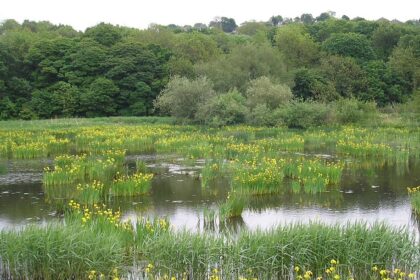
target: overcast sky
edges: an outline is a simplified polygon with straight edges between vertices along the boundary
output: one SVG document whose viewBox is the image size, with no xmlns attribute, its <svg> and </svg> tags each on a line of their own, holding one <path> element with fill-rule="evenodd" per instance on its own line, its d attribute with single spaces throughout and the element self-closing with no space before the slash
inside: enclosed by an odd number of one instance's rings
<svg viewBox="0 0 420 280">
<path fill-rule="evenodd" d="M 255 0 L 230 1 L 226 0 L 209 0 L 205 1 L 181 0 L 150 0 L 146 1 L 136 0 L 2 0 L 0 8 L 0 21 L 11 18 L 21 22 L 25 19 L 36 20 L 47 20 L 56 24 L 68 24 L 79 30 L 83 30 L 87 27 L 103 22 L 139 28 L 146 28 L 150 23 L 167 24 L 173 23 L 179 25 L 192 25 L 198 22 L 207 23 L 217 16 L 225 16 L 234 18 L 238 24 L 248 20 L 267 20 L 273 15 L 281 15 L 285 17 L 292 17 L 299 16 L 303 13 L 310 13 L 316 16 L 325 11 L 335 11 L 340 18 L 344 13 L 351 18 L 358 16 L 368 19 L 376 19 L 383 17 L 391 20 L 396 19 L 403 21 L 420 18 L 420 0 L 384 0 L 380 1 L 374 0 Z"/>
</svg>

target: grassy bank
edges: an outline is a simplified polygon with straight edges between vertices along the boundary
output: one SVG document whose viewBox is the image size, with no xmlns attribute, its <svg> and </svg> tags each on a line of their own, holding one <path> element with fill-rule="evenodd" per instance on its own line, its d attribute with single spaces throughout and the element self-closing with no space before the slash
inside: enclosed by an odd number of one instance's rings
<svg viewBox="0 0 420 280">
<path fill-rule="evenodd" d="M 86 279 L 91 271 L 95 271 L 97 276 L 113 277 L 117 270 L 120 278 L 129 272 L 149 277 L 148 279 L 165 279 L 163 275 L 170 275 L 180 279 L 188 275 L 189 279 L 210 279 L 214 273 L 221 279 L 241 279 L 239 277 L 263 279 L 287 279 L 294 267 L 298 266 L 303 269 L 312 271 L 315 277 L 323 275 L 331 259 L 339 260 L 341 275 L 351 274 L 356 279 L 368 279 L 372 274 L 371 268 L 375 266 L 388 269 L 397 268 L 410 272 L 418 269 L 419 258 L 420 254 L 418 245 L 409 233 L 401 229 L 394 229 L 382 224 L 376 224 L 370 227 L 361 223 L 331 226 L 315 223 L 306 225 L 296 224 L 265 231 L 250 232 L 243 231 L 236 235 L 225 234 L 217 235 L 207 233 L 175 232 L 170 229 L 164 220 L 149 221 L 144 219 L 136 225 L 137 231 L 128 230 L 124 226 L 113 227 L 103 222 L 81 223 L 74 220 L 65 225 L 57 224 L 40 227 L 31 226 L 21 231 L 4 231 L 0 233 L 0 255 L 2 263 L 2 274 L 5 278 L 20 279 L 29 277 L 48 279 Z M 134 262 L 136 269 L 132 271 Z"/>
</svg>

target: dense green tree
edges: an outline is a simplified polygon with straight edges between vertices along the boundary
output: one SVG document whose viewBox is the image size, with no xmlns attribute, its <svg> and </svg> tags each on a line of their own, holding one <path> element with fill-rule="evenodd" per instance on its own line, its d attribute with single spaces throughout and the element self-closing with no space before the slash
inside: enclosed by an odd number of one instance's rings
<svg viewBox="0 0 420 280">
<path fill-rule="evenodd" d="M 220 92 L 226 92 L 232 88 L 236 88 L 242 92 L 247 88 L 249 81 L 265 75 L 276 82 L 287 82 L 288 78 L 281 54 L 279 51 L 266 44 L 262 45 L 252 44 L 247 44 L 234 47 L 231 53 L 225 55 L 214 61 L 197 65 L 196 68 L 197 73 L 206 76 L 213 81 L 215 89 Z"/>
<path fill-rule="evenodd" d="M 330 54 L 337 55 L 349 56 L 354 58 L 360 61 L 367 61 L 375 58 L 375 54 L 368 39 L 364 36 L 356 33 L 337 33 L 331 35 L 322 45 L 323 50 L 324 50 Z"/>
<path fill-rule="evenodd" d="M 364 73 L 360 66 L 356 62 L 353 58 L 349 57 L 333 56 L 326 56 L 321 59 L 321 63 L 320 70 L 323 75 L 330 81 L 334 84 L 335 90 L 337 93 L 343 97 L 356 97 L 362 92 L 366 90 L 366 84 L 364 78 Z"/>
<path fill-rule="evenodd" d="M 302 23 L 307 24 L 312 24 L 315 20 L 312 15 L 313 14 L 309 14 L 305 13 L 301 15 L 300 20 Z"/>
<path fill-rule="evenodd" d="M 365 76 L 367 84 L 366 91 L 360 95 L 361 100 L 374 101 L 381 106 L 391 103 L 399 103 L 405 101 L 411 93 L 411 84 L 395 71 L 390 68 L 381 60 L 374 60 L 365 64 L 363 68 L 365 72 Z"/>
<path fill-rule="evenodd" d="M 77 48 L 66 55 L 66 61 L 72 61 L 62 67 L 64 79 L 71 83 L 82 87 L 87 86 L 97 77 L 102 75 L 106 72 L 107 68 L 105 63 L 108 57 L 108 50 L 97 42 L 91 39 L 85 39 L 77 43 Z"/>
<path fill-rule="evenodd" d="M 294 84 L 295 84 L 292 90 L 294 96 L 300 99 L 306 100 L 329 101 L 335 100 L 339 97 L 335 89 L 334 85 L 318 72 L 314 70 L 303 69 L 299 69 L 295 75 Z"/>
<path fill-rule="evenodd" d="M 192 32 L 188 33 L 180 34 L 178 38 L 174 47 L 174 52 L 180 57 L 188 59 L 193 63 L 208 61 L 215 58 L 220 54 L 220 50 L 218 49 L 217 44 L 212 38 L 208 36 L 198 32 Z"/>
<path fill-rule="evenodd" d="M 118 27 L 112 26 L 114 25 L 103 23 L 103 22 L 91 28 L 87 28 L 84 34 L 86 37 L 94 39 L 94 40 L 103 45 L 109 47 L 121 41 L 122 37 L 123 37 Z"/>
<path fill-rule="evenodd" d="M 274 40 L 279 49 L 283 54 L 285 58 L 286 63 L 289 68 L 296 67 L 308 66 L 312 65 L 317 61 L 319 52 L 317 44 L 314 42 L 310 36 L 301 25 L 289 25 L 280 27 L 277 31 Z"/>
<path fill-rule="evenodd" d="M 65 80 L 65 70 L 72 62 L 70 55 L 73 52 L 77 49 L 76 43 L 74 40 L 67 38 L 59 38 L 55 39 L 39 40 L 34 46 L 29 49 L 27 59 L 29 66 L 32 70 L 32 77 L 37 88 L 44 88 L 60 81 Z"/>
<path fill-rule="evenodd" d="M 220 17 L 222 18 L 217 18 L 209 23 L 210 28 L 211 27 L 215 27 L 220 29 L 227 33 L 231 33 L 232 32 L 237 28 L 237 25 L 234 19 L 232 18 L 224 17 Z"/>
<path fill-rule="evenodd" d="M 117 104 L 114 103 L 115 98 L 119 91 L 119 89 L 112 80 L 107 79 L 103 77 L 99 77 L 92 82 L 87 90 L 81 96 L 81 101 L 83 112 L 87 117 L 110 116 L 117 114 Z"/>
<path fill-rule="evenodd" d="M 395 24 L 391 24 L 387 23 L 388 24 L 382 24 L 373 32 L 372 37 L 372 42 L 375 49 L 377 56 L 383 59 L 387 60 L 393 49 L 397 44 L 402 33 L 400 29 Z"/>
<path fill-rule="evenodd" d="M 66 25 L 55 25 L 47 21 L 37 21 L 26 20 L 21 24 L 13 20 L 0 22 L 0 118 L 45 118 L 69 116 L 147 115 L 158 114 L 159 110 L 154 111 L 153 105 L 157 96 L 165 87 L 171 76 L 184 76 L 191 82 L 204 74 L 214 85 L 214 89 L 223 95 L 209 99 L 210 109 L 217 113 L 213 123 L 223 124 L 222 115 L 231 122 L 231 113 L 240 112 L 243 104 L 247 104 L 251 109 L 245 121 L 258 120 L 259 124 L 273 125 L 278 123 L 280 109 L 276 109 L 268 101 L 275 102 L 270 86 L 258 99 L 250 96 L 242 105 L 243 98 L 255 81 L 264 76 L 274 85 L 285 84 L 293 87 L 293 94 L 297 97 L 324 101 L 334 100 L 338 97 L 355 97 L 364 101 L 374 101 L 381 106 L 399 102 L 413 102 L 410 96 L 418 90 L 420 79 L 420 26 L 416 20 L 405 23 L 385 20 L 370 21 L 361 18 L 347 19 L 336 19 L 334 13 L 328 12 L 315 19 L 309 13 L 293 19 L 274 15 L 267 23 L 247 21 L 238 27 L 233 19 L 225 17 L 216 19 L 210 28 L 203 24 L 179 26 L 151 24 L 146 30 L 141 30 L 101 23 L 81 33 Z M 95 104 L 99 104 L 100 109 L 94 109 Z M 223 101 L 231 105 L 223 107 Z"/>
<path fill-rule="evenodd" d="M 280 15 L 276 15 L 278 16 L 272 16 L 269 20 L 269 21 L 273 26 L 277 26 L 281 25 L 283 21 L 283 17 Z"/>
<path fill-rule="evenodd" d="M 391 69 L 405 79 L 409 83 L 411 84 L 411 90 L 414 92 L 420 85 L 420 35 L 413 36 L 412 34 L 402 37 L 398 47 L 394 49 L 390 57 L 389 64 Z"/>
<path fill-rule="evenodd" d="M 120 94 L 117 97 L 118 110 L 125 113 L 125 108 L 130 106 L 134 96 L 138 96 L 138 83 L 142 82 L 146 84 L 150 87 L 151 91 L 147 93 L 144 103 L 145 107 L 145 114 L 150 113 L 153 107 L 153 101 L 166 84 L 167 80 L 167 68 L 166 64 L 170 56 L 166 51 L 157 46 L 150 45 L 146 47 L 138 43 L 127 42 L 117 44 L 111 49 L 106 64 L 107 70 L 106 77 L 112 80 L 120 90 Z M 139 94 L 146 94 L 144 91 Z"/>
<path fill-rule="evenodd" d="M 62 81 L 60 81 L 47 88 L 40 90 L 35 90 L 32 94 L 31 107 L 38 117 L 42 118 L 59 117 L 68 117 L 77 116 L 80 109 L 80 92 L 78 88 L 67 83 Z"/>
<path fill-rule="evenodd" d="M 265 34 L 269 31 L 269 28 L 266 23 L 263 22 L 249 21 L 241 24 L 237 29 L 237 33 L 251 36 L 255 36 L 258 32 Z"/>
</svg>

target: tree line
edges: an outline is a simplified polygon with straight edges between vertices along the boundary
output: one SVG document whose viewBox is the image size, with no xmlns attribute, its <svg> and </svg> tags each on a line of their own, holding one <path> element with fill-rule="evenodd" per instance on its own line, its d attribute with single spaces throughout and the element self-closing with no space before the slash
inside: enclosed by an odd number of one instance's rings
<svg viewBox="0 0 420 280">
<path fill-rule="evenodd" d="M 309 13 L 293 19 L 274 16 L 265 22 L 250 21 L 237 25 L 234 19 L 225 17 L 216 18 L 208 24 L 198 23 L 191 26 L 163 25 L 152 24 L 145 30 L 102 23 L 80 32 L 67 25 L 55 25 L 44 21 L 36 22 L 27 20 L 20 24 L 14 20 L 5 20 L 0 25 L 0 119 L 28 119 L 66 117 L 127 116 L 141 116 L 169 114 L 181 119 L 226 124 L 262 119 L 262 124 L 272 124 L 277 112 L 282 111 L 283 120 L 290 114 L 290 106 L 305 106 L 316 103 L 318 107 L 345 102 L 352 109 L 375 104 L 381 107 L 410 101 L 418 95 L 420 75 L 420 22 L 416 20 L 401 22 L 383 19 L 372 21 L 361 18 L 336 17 L 330 12 L 314 17 Z"/>
</svg>

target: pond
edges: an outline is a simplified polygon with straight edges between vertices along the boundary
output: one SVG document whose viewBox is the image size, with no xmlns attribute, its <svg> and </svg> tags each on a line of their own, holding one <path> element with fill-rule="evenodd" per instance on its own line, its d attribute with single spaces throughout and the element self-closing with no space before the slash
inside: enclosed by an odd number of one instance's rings
<svg viewBox="0 0 420 280">
<path fill-rule="evenodd" d="M 412 159 L 402 164 L 392 164 L 380 163 L 366 159 L 358 161 L 340 157 L 346 162 L 338 189 L 315 194 L 289 192 L 278 194 L 252 196 L 242 215 L 238 218 L 230 219 L 223 224 L 214 222 L 210 224 L 206 221 L 206 214 L 210 209 L 217 210 L 219 205 L 225 200 L 230 188 L 229 181 L 223 178 L 215 180 L 206 189 L 201 186 L 200 171 L 204 164 L 204 160 L 188 161 L 173 155 L 165 155 L 148 154 L 126 156 L 126 165 L 130 168 L 134 168 L 136 159 L 144 161 L 149 171 L 155 174 L 152 183 L 151 193 L 146 196 L 138 196 L 127 198 L 112 198 L 106 203 L 114 209 L 121 209 L 124 218 L 133 220 L 139 217 L 166 217 L 175 229 L 188 229 L 194 231 L 209 229 L 216 231 L 243 229 L 267 229 L 280 224 L 287 224 L 292 222 L 305 223 L 312 221 L 321 221 L 325 223 L 345 223 L 355 221 L 365 221 L 369 223 L 382 221 L 397 227 L 404 226 L 418 234 L 420 226 L 416 216 L 412 212 L 406 187 L 420 185 L 420 164 L 418 160 Z M 1 170 L 0 177 L 0 229 L 15 228 L 33 222 L 41 224 L 60 218 L 55 209 L 45 199 L 42 184 L 42 175 L 44 167 L 52 165 L 52 160 L 9 160 L 0 161 Z M 319 157 L 335 159 L 336 157 L 306 148 L 304 155 L 309 158 Z"/>
</svg>

